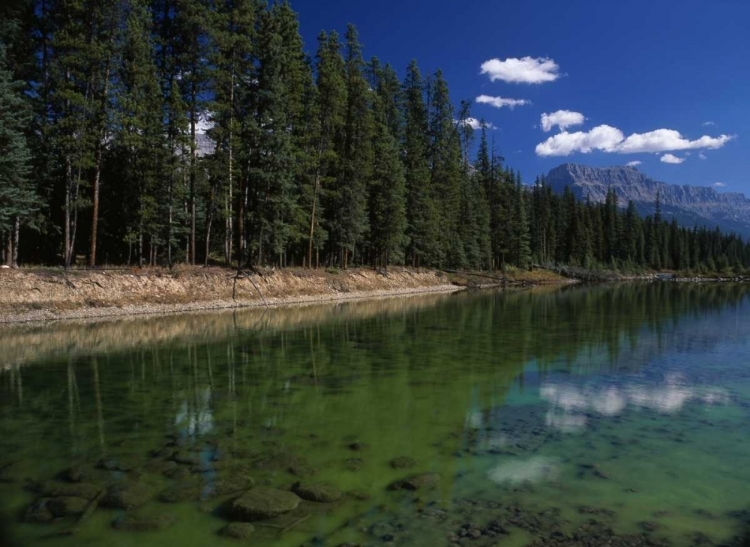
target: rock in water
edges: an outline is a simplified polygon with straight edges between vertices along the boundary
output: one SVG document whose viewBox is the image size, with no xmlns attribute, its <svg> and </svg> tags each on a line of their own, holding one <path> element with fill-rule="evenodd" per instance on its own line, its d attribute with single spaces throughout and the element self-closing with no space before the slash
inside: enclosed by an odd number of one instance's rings
<svg viewBox="0 0 750 547">
<path fill-rule="evenodd" d="M 67 483 L 60 483 L 53 481 L 46 481 L 39 486 L 38 490 L 43 496 L 50 497 L 74 497 L 83 498 L 90 500 L 97 496 L 100 491 L 105 488 L 92 484 L 80 482 L 71 484 Z"/>
<path fill-rule="evenodd" d="M 297 507 L 301 500 L 297 495 L 293 493 L 271 488 L 260 487 L 249 491 L 233 501 L 230 510 L 233 517 L 240 521 L 250 521 L 265 520 L 273 518 L 293 510 Z"/>
<path fill-rule="evenodd" d="M 150 531 L 156 531 L 163 530 L 173 525 L 176 519 L 174 517 L 167 515 L 144 516 L 132 514 L 127 514 L 112 523 L 112 527 L 117 530 L 133 532 Z"/>
<path fill-rule="evenodd" d="M 439 482 L 441 478 L 440 474 L 432 472 L 434 473 L 425 473 L 411 476 L 393 483 L 388 486 L 389 490 L 407 490 L 414 491 L 422 489 L 434 488 Z"/>
<path fill-rule="evenodd" d="M 88 506 L 89 500 L 78 497 L 58 497 L 49 500 L 46 505 L 49 511 L 56 517 L 64 517 L 78 515 L 82 514 Z"/>
<path fill-rule="evenodd" d="M 412 458 L 403 456 L 392 459 L 390 462 L 391 467 L 395 469 L 402 469 L 411 468 L 416 465 L 416 461 Z"/>
<path fill-rule="evenodd" d="M 131 510 L 142 505 L 154 497 L 154 489 L 144 484 L 136 483 L 125 485 L 116 485 L 111 487 L 101 503 L 102 507 L 117 509 Z"/>
<path fill-rule="evenodd" d="M 340 490 L 334 486 L 325 484 L 302 485 L 298 483 L 293 486 L 293 491 L 301 498 L 308 501 L 324 503 L 331 503 L 337 501 L 341 498 L 342 494 Z"/>
<path fill-rule="evenodd" d="M 46 523 L 52 520 L 54 516 L 49 509 L 47 505 L 50 500 L 47 498 L 41 498 L 32 503 L 31 505 L 24 514 L 23 521 L 29 523 Z"/>
<path fill-rule="evenodd" d="M 238 522 L 234 522 L 221 529 L 219 533 L 222 536 L 239 540 L 246 540 L 255 532 L 255 528 L 251 523 Z"/>
</svg>

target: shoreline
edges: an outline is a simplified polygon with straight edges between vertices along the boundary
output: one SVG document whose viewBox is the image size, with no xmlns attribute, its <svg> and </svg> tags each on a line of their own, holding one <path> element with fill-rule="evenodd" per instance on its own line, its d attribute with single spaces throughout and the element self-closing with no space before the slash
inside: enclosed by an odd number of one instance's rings
<svg viewBox="0 0 750 547">
<path fill-rule="evenodd" d="M 382 271 L 365 268 L 354 268 L 342 271 L 334 270 L 273 269 L 244 272 L 222 268 L 180 267 L 172 270 L 155 269 L 133 270 L 0 270 L 0 325 L 5 325 L 133 316 L 168 315 L 193 312 L 250 308 L 273 308 L 322 303 L 333 303 L 434 293 L 446 293 L 499 286 L 565 285 L 576 282 L 546 270 L 516 273 L 504 278 L 478 275 L 468 272 L 454 272 L 400 267 Z"/>
<path fill-rule="evenodd" d="M 441 285 L 420 288 L 364 291 L 331 295 L 300 296 L 284 298 L 268 298 L 265 303 L 262 299 L 235 301 L 215 300 L 173 304 L 151 304 L 147 303 L 118 307 L 82 308 L 53 312 L 49 310 L 33 310 L 16 313 L 0 313 L 0 327 L 27 324 L 44 324 L 82 320 L 102 320 L 142 316 L 147 317 L 218 311 L 253 309 L 270 309 L 298 307 L 330 303 L 352 302 L 433 294 L 448 294 L 467 290 L 466 287 L 455 285 Z"/>
</svg>

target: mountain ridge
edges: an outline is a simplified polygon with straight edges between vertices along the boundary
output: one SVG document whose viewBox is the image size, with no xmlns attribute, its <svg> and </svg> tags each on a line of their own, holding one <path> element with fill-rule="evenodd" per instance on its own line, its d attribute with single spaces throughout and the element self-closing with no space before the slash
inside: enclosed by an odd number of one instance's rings
<svg viewBox="0 0 750 547">
<path fill-rule="evenodd" d="M 719 193 L 713 188 L 709 187 L 673 184 L 655 180 L 634 167 L 626 166 L 596 167 L 572 163 L 566 163 L 550 170 L 546 180 L 555 193 L 562 193 L 568 186 L 578 199 L 589 199 L 594 202 L 604 202 L 608 187 L 614 188 L 618 196 L 620 206 L 624 208 L 631 199 L 641 215 L 654 214 L 657 192 L 660 197 L 662 212 L 666 218 L 675 218 L 679 224 L 689 227 L 696 226 L 719 227 L 722 231 L 738 233 L 746 237 L 750 237 L 750 199 L 738 192 Z"/>
</svg>

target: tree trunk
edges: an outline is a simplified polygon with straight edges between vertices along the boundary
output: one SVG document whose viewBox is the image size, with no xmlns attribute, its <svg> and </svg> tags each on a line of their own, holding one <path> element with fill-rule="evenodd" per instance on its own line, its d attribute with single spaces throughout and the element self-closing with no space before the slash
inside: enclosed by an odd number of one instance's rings
<svg viewBox="0 0 750 547">
<path fill-rule="evenodd" d="M 11 231 L 8 231 L 7 234 L 5 254 L 5 265 L 9 267 L 13 266 L 12 265 L 13 247 L 13 240 Z"/>
<path fill-rule="evenodd" d="M 89 260 L 89 266 L 94 268 L 96 261 L 96 254 L 98 227 L 99 201 L 102 155 L 103 141 L 106 135 L 106 116 L 107 98 L 109 86 L 110 69 L 109 62 L 107 63 L 104 75 L 104 80 L 100 114 L 102 118 L 99 137 L 96 150 L 95 171 L 93 184 L 92 215 L 91 246 Z"/>
<path fill-rule="evenodd" d="M 310 266 L 312 262 L 312 254 L 314 235 L 314 227 L 315 227 L 317 199 L 319 183 L 319 172 L 316 174 L 314 190 L 312 209 L 311 214 L 311 219 L 309 239 L 308 254 L 308 266 Z M 317 260 L 316 262 L 316 270 L 317 268 Z"/>
<path fill-rule="evenodd" d="M 67 269 L 70 263 L 70 222 L 71 200 L 72 178 L 72 166 L 70 157 L 66 156 L 65 160 L 66 164 L 65 198 L 64 215 L 64 244 L 63 253 L 64 267 Z"/>
<path fill-rule="evenodd" d="M 14 229 L 12 235 L 13 242 L 12 249 L 12 262 L 11 266 L 14 268 L 18 268 L 19 243 L 20 235 L 20 218 L 16 216 L 14 224 Z"/>
<path fill-rule="evenodd" d="M 205 242 L 205 251 L 204 266 L 208 266 L 210 246 L 211 229 L 212 225 L 213 215 L 214 189 L 213 184 L 210 191 L 209 198 L 207 208 L 206 229 Z"/>
<path fill-rule="evenodd" d="M 245 257 L 246 238 L 245 237 L 245 214 L 247 202 L 247 182 L 244 177 L 240 177 L 240 187 L 238 212 L 237 223 L 239 240 L 238 243 L 238 269 L 242 267 Z"/>
<path fill-rule="evenodd" d="M 189 200 L 190 202 L 190 238 L 189 261 L 190 265 L 195 265 L 196 261 L 196 165 L 197 153 L 196 130 L 196 90 L 194 84 L 191 91 L 191 117 L 190 121 L 191 141 L 190 178 Z"/>
<path fill-rule="evenodd" d="M 225 258 L 227 266 L 231 265 L 233 245 L 233 213 L 232 209 L 233 205 L 233 126 L 234 118 L 230 115 L 230 122 L 228 140 L 228 198 L 226 204 L 225 250 Z M 235 76 L 233 65 L 230 90 L 230 111 L 234 113 L 234 80 Z"/>
</svg>

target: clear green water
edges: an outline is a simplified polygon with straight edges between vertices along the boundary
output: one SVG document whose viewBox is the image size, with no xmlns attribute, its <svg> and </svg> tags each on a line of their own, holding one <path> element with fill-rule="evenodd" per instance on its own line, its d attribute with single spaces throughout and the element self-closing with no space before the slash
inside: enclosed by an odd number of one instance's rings
<svg viewBox="0 0 750 547">
<path fill-rule="evenodd" d="M 0 332 L 0 498 L 5 519 L 3 540 L 11 545 L 206 546 L 239 544 L 217 534 L 228 522 L 224 508 L 237 494 L 213 497 L 216 484 L 251 475 L 257 485 L 288 489 L 296 482 L 332 484 L 345 493 L 335 504 L 304 502 L 291 513 L 259 524 L 246 544 L 263 545 L 447 545 L 454 539 L 465 545 L 697 545 L 742 544 L 750 502 L 750 435 L 747 428 L 750 405 L 750 295 L 744 286 L 651 284 L 505 293 L 469 293 L 289 310 L 256 311 L 124 321 L 101 325 L 55 325 Z M 201 494 L 191 501 L 167 504 L 156 497 L 132 512 L 139 516 L 168 515 L 177 520 L 166 530 L 135 532 L 111 528 L 124 511 L 100 508 L 69 535 L 75 516 L 44 524 L 22 522 L 25 509 L 40 495 L 32 482 L 54 479 L 73 465 L 82 466 L 96 485 L 145 483 L 157 494 L 179 483 L 199 484 Z M 166 445 L 196 458 L 207 471 L 175 479 L 159 474 L 156 452 Z M 413 492 L 387 490 L 390 483 L 423 472 L 439 472 L 439 484 Z M 393 469 L 388 462 L 402 455 L 417 461 L 412 469 Z M 98 469 L 100 461 L 128 462 L 129 472 Z"/>
</svg>

